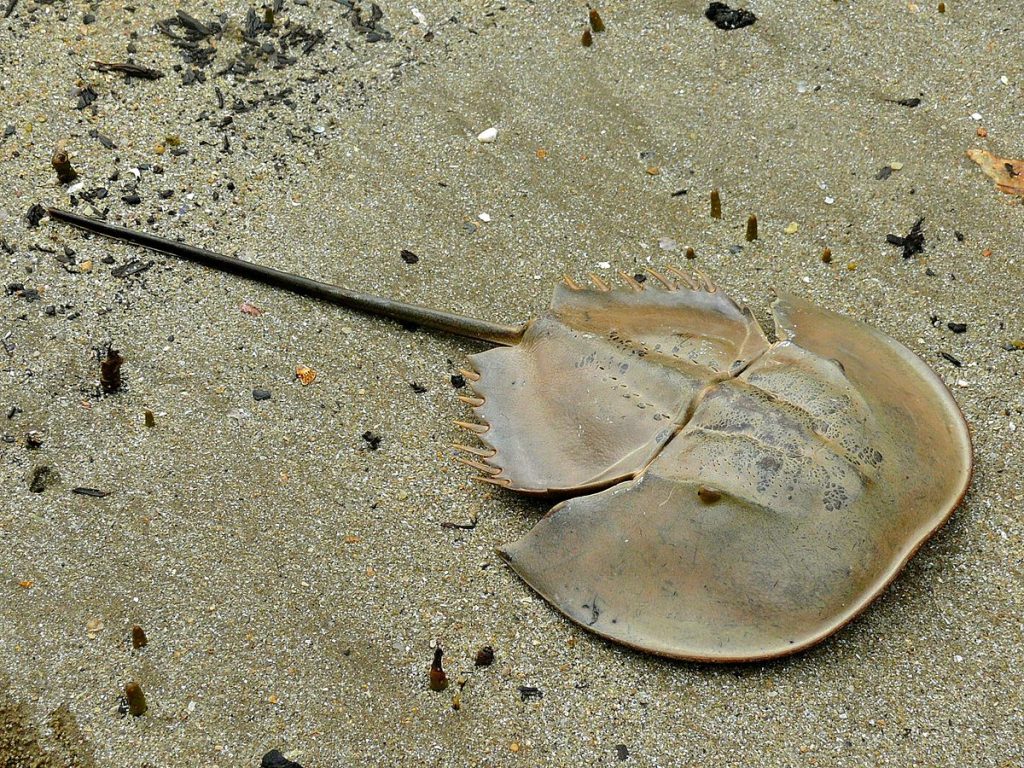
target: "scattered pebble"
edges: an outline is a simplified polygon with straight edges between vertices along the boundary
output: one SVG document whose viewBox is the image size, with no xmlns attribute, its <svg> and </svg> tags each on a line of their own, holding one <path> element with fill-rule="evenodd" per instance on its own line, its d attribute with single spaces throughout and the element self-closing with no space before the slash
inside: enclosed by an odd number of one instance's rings
<svg viewBox="0 0 1024 768">
<path fill-rule="evenodd" d="M 410 250 L 406 249 L 401 249 L 400 255 L 403 261 L 407 264 L 412 265 L 418 263 L 419 259 L 418 255 Z"/>
<path fill-rule="evenodd" d="M 79 487 L 72 488 L 71 493 L 94 498 L 103 498 L 112 494 L 111 492 L 89 487 L 77 486 Z"/>
<path fill-rule="evenodd" d="M 965 333 L 967 330 L 967 323 L 953 322 L 952 321 L 947 323 L 948 329 L 954 333 L 959 334 Z"/>
<path fill-rule="evenodd" d="M 480 143 L 494 143 L 498 136 L 498 129 L 495 127 L 490 127 L 479 133 L 477 138 Z"/>
<path fill-rule="evenodd" d="M 481 212 L 483 213 L 478 214 L 478 219 L 485 223 L 489 223 L 492 219 L 490 215 L 485 212 Z"/>
<path fill-rule="evenodd" d="M 68 153 L 62 149 L 58 149 L 53 155 L 51 161 L 52 166 L 57 175 L 59 183 L 64 184 L 69 184 L 73 182 L 78 178 L 78 174 L 72 166 Z"/>
<path fill-rule="evenodd" d="M 784 229 L 784 233 L 788 235 L 794 234 L 799 231 L 800 226 L 797 222 L 793 221 L 786 225 Z"/>
<path fill-rule="evenodd" d="M 378 450 L 379 447 L 382 441 L 382 437 L 369 430 L 365 431 L 361 436 L 371 450 Z"/>
<path fill-rule="evenodd" d="M 262 758 L 260 768 L 303 768 L 300 764 L 287 758 L 277 749 L 273 749 L 266 753 Z"/>
<path fill-rule="evenodd" d="M 494 648 L 488 644 L 479 649 L 475 656 L 474 663 L 476 667 L 487 667 L 492 665 L 495 658 Z"/>
<path fill-rule="evenodd" d="M 42 493 L 55 485 L 59 482 L 59 473 L 49 465 L 42 465 L 33 469 L 29 477 L 29 490 L 33 493 Z"/>
<path fill-rule="evenodd" d="M 125 685 L 124 690 L 124 694 L 127 701 L 128 711 L 133 717 L 138 717 L 144 714 L 148 710 L 148 705 L 144 694 L 139 683 L 132 681 Z"/>
<path fill-rule="evenodd" d="M 260 401 L 269 400 L 272 398 L 272 394 L 270 390 L 262 388 L 254 388 L 252 391 L 252 396 L 255 401 Z"/>
<path fill-rule="evenodd" d="M 543 698 L 543 693 L 539 688 L 532 686 L 521 685 L 518 690 L 520 695 L 521 701 L 526 702 L 532 699 L 539 699 Z"/>
<path fill-rule="evenodd" d="M 429 673 L 429 689 L 436 692 L 444 691 L 448 686 L 448 677 L 442 666 L 443 649 L 438 645 L 434 650 L 433 657 Z"/>
<path fill-rule="evenodd" d="M 131 629 L 131 641 L 133 649 L 140 649 L 144 647 L 148 644 L 148 639 L 144 630 L 140 625 L 134 624 Z"/>
<path fill-rule="evenodd" d="M 450 378 L 451 384 L 455 389 L 460 389 L 466 386 L 466 381 L 463 375 L 459 374 L 453 374 Z"/>
<path fill-rule="evenodd" d="M 102 391 L 107 394 L 112 394 L 116 393 L 121 389 L 122 383 L 122 379 L 120 370 L 124 361 L 118 351 L 108 346 L 105 358 L 101 361 L 100 368 L 100 377 L 99 381 Z"/>
<path fill-rule="evenodd" d="M 713 23 L 719 29 L 728 31 L 738 29 L 752 25 L 756 22 L 757 18 L 754 13 L 746 9 L 734 9 L 721 2 L 711 2 L 705 12 L 705 17 Z"/>
</svg>

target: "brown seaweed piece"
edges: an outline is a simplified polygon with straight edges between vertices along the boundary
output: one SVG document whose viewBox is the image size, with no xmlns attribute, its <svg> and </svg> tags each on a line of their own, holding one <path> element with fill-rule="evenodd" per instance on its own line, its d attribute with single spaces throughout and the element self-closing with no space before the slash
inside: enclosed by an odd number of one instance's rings
<svg viewBox="0 0 1024 768">
<path fill-rule="evenodd" d="M 516 491 L 569 498 L 559 503 L 523 538 L 499 551 L 525 581 L 562 613 L 597 634 L 635 648 L 671 657 L 710 661 L 747 661 L 781 656 L 812 646 L 847 623 L 880 594 L 919 547 L 944 523 L 966 493 L 971 473 L 971 443 L 964 418 L 942 381 L 908 349 L 879 331 L 789 295 L 773 304 L 777 341 L 769 343 L 753 316 L 700 275 L 651 273 L 644 283 L 622 273 L 623 289 L 592 275 L 593 290 L 567 279 L 557 287 L 551 309 L 527 324 L 506 326 L 369 296 L 51 208 L 48 215 L 80 227 L 355 308 L 505 345 L 471 357 L 474 397 L 462 397 L 482 421 L 462 425 L 479 436 L 485 447 L 458 446 L 481 480 Z"/>
</svg>

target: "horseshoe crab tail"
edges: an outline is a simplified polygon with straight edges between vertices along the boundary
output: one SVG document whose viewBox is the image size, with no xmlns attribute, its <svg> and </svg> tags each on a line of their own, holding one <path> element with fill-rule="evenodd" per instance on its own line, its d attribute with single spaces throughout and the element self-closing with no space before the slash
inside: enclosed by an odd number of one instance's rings
<svg viewBox="0 0 1024 768">
<path fill-rule="evenodd" d="M 527 326 L 498 324 L 355 291 L 213 252 L 143 232 L 129 229 L 94 218 L 82 216 L 56 208 L 47 208 L 47 214 L 52 218 L 93 233 L 116 239 L 202 264 L 206 266 L 350 308 L 400 321 L 424 326 L 455 335 L 510 346 L 520 341 Z"/>
</svg>

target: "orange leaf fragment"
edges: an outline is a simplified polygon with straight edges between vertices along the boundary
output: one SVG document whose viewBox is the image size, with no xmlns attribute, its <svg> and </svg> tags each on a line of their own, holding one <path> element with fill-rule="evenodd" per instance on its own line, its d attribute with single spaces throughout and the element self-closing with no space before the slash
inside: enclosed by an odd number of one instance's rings
<svg viewBox="0 0 1024 768">
<path fill-rule="evenodd" d="M 968 157 L 980 166 L 983 171 L 994 181 L 998 189 L 1007 194 L 1024 196 L 1024 160 L 1014 160 L 997 156 L 987 150 L 979 149 L 971 149 L 966 152 Z"/>
<path fill-rule="evenodd" d="M 346 535 L 343 540 L 347 544 L 352 544 L 360 542 L 362 539 L 362 537 L 355 535 Z"/>
<path fill-rule="evenodd" d="M 307 386 L 313 382 L 317 376 L 317 372 L 313 369 L 306 366 L 301 365 L 296 367 L 295 372 L 298 379 L 303 386 Z"/>
<path fill-rule="evenodd" d="M 538 148 L 536 151 L 536 157 L 539 159 L 543 159 L 547 158 L 549 154 L 547 150 L 543 148 Z"/>
<path fill-rule="evenodd" d="M 248 302 L 243 302 L 239 307 L 240 311 L 246 314 L 254 317 L 258 317 L 264 314 L 264 310 Z"/>
<path fill-rule="evenodd" d="M 23 588 L 28 589 L 34 585 L 34 581 L 30 580 L 24 580 L 19 582 L 19 586 Z"/>
</svg>

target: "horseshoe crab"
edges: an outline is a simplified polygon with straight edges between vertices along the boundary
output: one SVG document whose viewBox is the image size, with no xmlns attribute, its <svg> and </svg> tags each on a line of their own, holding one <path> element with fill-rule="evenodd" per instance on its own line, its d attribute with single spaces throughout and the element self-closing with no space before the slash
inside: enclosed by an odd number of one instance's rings
<svg viewBox="0 0 1024 768">
<path fill-rule="evenodd" d="M 910 350 L 875 329 L 786 294 L 773 304 L 776 341 L 770 342 L 749 309 L 734 302 L 705 277 L 649 271 L 644 283 L 622 272 L 624 287 L 615 288 L 594 275 L 592 289 L 567 278 L 556 287 L 550 310 L 518 327 L 480 321 L 361 294 L 52 208 L 48 215 L 69 224 L 347 306 L 502 345 L 470 357 L 473 397 L 462 396 L 479 420 L 459 424 L 477 435 L 484 447 L 457 445 L 480 480 L 517 492 L 563 498 L 522 540 L 498 549 L 502 557 L 530 586 L 567 617 L 597 634 L 634 648 L 674 658 L 720 662 L 768 659 L 806 649 L 845 625 L 883 591 L 919 547 L 944 523 L 966 493 L 971 471 L 971 443 L 964 418 L 942 381 Z"/>
</svg>

